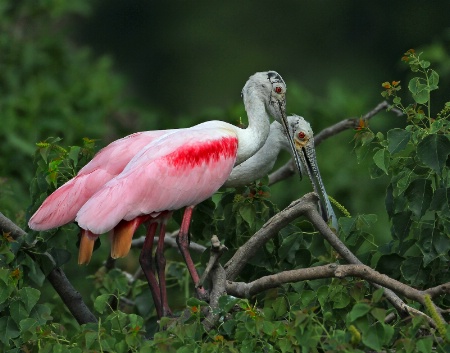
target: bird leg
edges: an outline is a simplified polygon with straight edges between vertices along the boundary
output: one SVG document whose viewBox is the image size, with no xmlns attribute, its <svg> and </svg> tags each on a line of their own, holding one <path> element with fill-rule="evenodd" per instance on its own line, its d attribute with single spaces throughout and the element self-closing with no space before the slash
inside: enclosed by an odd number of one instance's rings
<svg viewBox="0 0 450 353">
<path fill-rule="evenodd" d="M 150 221 L 147 225 L 147 231 L 144 243 L 140 254 L 139 261 L 142 269 L 147 279 L 158 317 L 163 317 L 163 312 L 161 304 L 160 290 L 159 285 L 155 276 L 155 270 L 153 266 L 153 258 L 152 254 L 154 237 L 158 223 L 154 221 Z"/>
<path fill-rule="evenodd" d="M 188 206 L 185 210 L 182 222 L 179 233 L 176 239 L 180 251 L 184 259 L 193 281 L 199 298 L 204 298 L 207 294 L 205 289 L 200 285 L 199 286 L 200 279 L 189 251 L 189 229 L 193 211 L 194 206 Z"/>
<path fill-rule="evenodd" d="M 169 316 L 172 314 L 170 309 L 168 305 L 165 274 L 166 260 L 164 254 L 164 240 L 166 228 L 167 220 L 171 216 L 171 212 L 163 215 L 160 224 L 160 233 L 157 246 L 156 253 L 155 252 L 156 268 L 158 273 L 160 292 L 161 304 L 163 316 Z"/>
</svg>

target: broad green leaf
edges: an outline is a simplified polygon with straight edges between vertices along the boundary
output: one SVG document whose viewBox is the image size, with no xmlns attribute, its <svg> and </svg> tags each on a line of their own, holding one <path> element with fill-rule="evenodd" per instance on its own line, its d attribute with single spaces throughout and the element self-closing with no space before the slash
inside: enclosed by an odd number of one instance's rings
<svg viewBox="0 0 450 353">
<path fill-rule="evenodd" d="M 30 317 L 34 318 L 37 320 L 40 325 L 41 325 L 48 323 L 46 322 L 52 319 L 51 312 L 50 308 L 46 305 L 42 304 L 36 304 L 30 313 Z"/>
<path fill-rule="evenodd" d="M 341 230 L 340 230 L 345 236 L 349 236 L 351 231 L 355 228 L 356 224 L 356 217 L 342 217 L 341 219 L 340 217 L 339 223 L 341 227 Z"/>
<path fill-rule="evenodd" d="M 412 223 L 411 216 L 411 212 L 407 211 L 403 212 L 397 213 L 392 216 L 393 234 L 398 240 L 403 241 L 409 234 L 411 227 Z"/>
<path fill-rule="evenodd" d="M 279 297 L 272 303 L 272 307 L 275 312 L 276 317 L 280 317 L 284 316 L 287 312 L 287 306 L 286 301 L 284 297 Z"/>
<path fill-rule="evenodd" d="M 332 296 L 333 304 L 333 308 L 336 309 L 340 309 L 344 308 L 348 306 L 350 302 L 350 298 L 346 290 L 342 290 L 337 293 L 336 293 Z"/>
<path fill-rule="evenodd" d="M 391 154 L 397 153 L 405 149 L 409 141 L 411 136 L 411 132 L 401 129 L 396 128 L 396 129 L 389 130 L 387 134 L 388 144 L 388 152 Z"/>
<path fill-rule="evenodd" d="M 367 315 L 367 313 L 371 310 L 371 306 L 367 304 L 363 303 L 358 303 L 354 305 L 352 309 L 348 315 L 348 319 L 352 322 L 359 318 L 360 317 Z"/>
<path fill-rule="evenodd" d="M 239 213 L 242 217 L 247 223 L 251 228 L 253 225 L 256 214 L 255 208 L 254 205 L 246 203 L 239 207 Z"/>
<path fill-rule="evenodd" d="M 431 337 L 427 337 L 417 340 L 416 345 L 417 352 L 424 353 L 429 353 L 433 351 L 432 349 L 433 343 L 433 338 Z"/>
<path fill-rule="evenodd" d="M 241 299 L 231 296 L 225 295 L 220 297 L 218 303 L 220 308 L 225 312 L 229 312 Z"/>
<path fill-rule="evenodd" d="M 94 303 L 94 307 L 97 312 L 102 313 L 104 312 L 106 306 L 107 306 L 109 299 L 111 296 L 111 294 L 102 294 L 95 299 Z"/>
<path fill-rule="evenodd" d="M 195 298 L 192 297 L 188 299 L 186 303 L 187 306 L 207 306 L 210 305 L 206 302 L 202 300 Z"/>
<path fill-rule="evenodd" d="M 21 299 L 24 304 L 27 311 L 29 312 L 33 309 L 40 297 L 40 291 L 36 289 L 29 287 L 24 287 L 19 291 L 19 295 Z"/>
<path fill-rule="evenodd" d="M 23 302 L 19 300 L 15 300 L 17 301 L 12 302 L 9 308 L 10 308 L 10 312 L 11 318 L 15 321 L 18 326 L 20 322 L 20 321 L 28 317 L 29 312 L 28 311 L 25 306 Z"/>
<path fill-rule="evenodd" d="M 418 179 L 413 181 L 405 192 L 405 195 L 408 201 L 408 208 L 412 211 L 415 216 L 420 218 L 423 216 L 430 206 L 433 192 L 432 191 L 431 181 L 428 179 Z"/>
<path fill-rule="evenodd" d="M 14 286 L 6 284 L 5 282 L 1 281 L 0 282 L 0 304 L 1 304 L 8 300 L 13 292 L 14 290 Z"/>
<path fill-rule="evenodd" d="M 417 155 L 420 160 L 426 165 L 432 169 L 439 174 L 443 171 L 442 170 L 446 163 L 448 156 L 450 153 L 450 140 L 444 135 L 436 134 L 432 134 L 427 136 L 418 144 L 417 149 Z"/>
<path fill-rule="evenodd" d="M 0 318 L 0 341 L 4 343 L 4 344 L 8 344 L 9 340 L 17 337 L 20 335 L 20 331 L 12 318 L 4 316 Z"/>
<path fill-rule="evenodd" d="M 393 279 L 399 278 L 400 273 L 399 270 L 400 266 L 404 260 L 404 258 L 397 254 L 393 253 L 394 254 L 390 254 L 382 255 L 379 259 L 377 263 L 376 270 L 381 273 L 388 275 L 390 277 L 395 278 Z"/>
<path fill-rule="evenodd" d="M 278 254 L 281 260 L 287 259 L 288 261 L 292 263 L 295 256 L 296 251 L 299 249 L 300 245 L 299 240 L 301 239 L 297 233 L 295 233 L 290 235 L 283 239 L 282 243 L 278 250 Z"/>
<path fill-rule="evenodd" d="M 98 340 L 98 332 L 94 332 L 90 331 L 85 334 L 85 340 L 86 348 L 89 349 L 92 345 L 92 344 Z"/>
<path fill-rule="evenodd" d="M 396 188 L 395 193 L 397 196 L 403 193 L 409 186 L 412 181 L 418 177 L 412 170 L 408 169 L 405 170 L 401 172 L 396 176 L 400 178 L 395 183 Z"/>
<path fill-rule="evenodd" d="M 78 163 L 78 161 L 79 153 L 81 149 L 81 147 L 79 146 L 71 146 L 69 151 L 68 156 L 73 162 L 76 167 Z"/>
<path fill-rule="evenodd" d="M 436 71 L 432 70 L 431 69 L 431 73 L 428 78 L 428 82 L 430 91 L 438 89 L 439 77 L 438 73 Z"/>
<path fill-rule="evenodd" d="M 413 99 L 419 104 L 423 104 L 429 101 L 429 90 L 427 85 L 423 83 L 421 83 L 421 78 L 416 77 L 412 79 L 411 79 L 408 85 L 409 90 L 412 94 Z"/>
<path fill-rule="evenodd" d="M 389 162 L 390 160 L 388 152 L 386 149 L 380 149 L 374 154 L 373 159 L 375 163 L 380 169 L 384 171 L 386 175 L 388 174 Z"/>
<path fill-rule="evenodd" d="M 303 290 L 301 293 L 301 302 L 303 307 L 307 307 L 316 297 L 316 293 L 314 291 L 308 290 Z"/>
<path fill-rule="evenodd" d="M 428 275 L 423 269 L 422 264 L 423 266 L 423 261 L 422 257 L 410 257 L 405 260 L 401 266 L 401 271 L 405 279 L 409 282 L 415 285 L 419 285 L 427 283 L 428 279 Z"/>
<path fill-rule="evenodd" d="M 389 342 L 389 341 L 392 336 L 392 334 L 387 334 L 385 329 L 381 323 L 377 322 L 376 321 L 375 325 L 365 332 L 363 333 L 362 338 L 362 342 L 368 347 L 378 352 L 381 351 L 384 344 Z M 393 327 L 391 332 L 393 333 Z M 391 326 L 385 325 L 389 327 Z"/>
</svg>

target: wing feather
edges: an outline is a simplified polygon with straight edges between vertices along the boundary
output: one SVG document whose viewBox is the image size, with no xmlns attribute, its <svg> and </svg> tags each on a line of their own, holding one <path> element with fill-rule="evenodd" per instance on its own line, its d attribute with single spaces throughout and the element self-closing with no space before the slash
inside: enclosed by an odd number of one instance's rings
<svg viewBox="0 0 450 353">
<path fill-rule="evenodd" d="M 174 210 L 187 206 L 196 204 L 210 197 L 225 182 L 231 171 L 235 162 L 238 144 L 237 136 L 232 130 L 211 125 L 210 129 L 206 127 L 174 131 L 152 142 L 137 154 L 120 174 L 105 185 L 87 201 L 77 214 L 76 220 L 82 228 L 90 230 L 94 233 L 99 234 L 109 231 L 123 219 L 131 220 L 138 216 L 168 210 Z"/>
</svg>

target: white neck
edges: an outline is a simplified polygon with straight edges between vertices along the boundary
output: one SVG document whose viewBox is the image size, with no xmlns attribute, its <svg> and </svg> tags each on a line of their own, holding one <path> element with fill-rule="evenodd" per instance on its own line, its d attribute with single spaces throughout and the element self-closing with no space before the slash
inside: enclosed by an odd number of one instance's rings
<svg viewBox="0 0 450 353">
<path fill-rule="evenodd" d="M 239 142 L 235 165 L 238 165 L 253 156 L 264 144 L 269 134 L 270 128 L 270 117 L 266 109 L 263 99 L 255 92 L 247 93 L 248 94 L 244 94 L 244 103 L 247 113 L 249 124 L 247 128 L 245 129 L 236 128 Z"/>
</svg>

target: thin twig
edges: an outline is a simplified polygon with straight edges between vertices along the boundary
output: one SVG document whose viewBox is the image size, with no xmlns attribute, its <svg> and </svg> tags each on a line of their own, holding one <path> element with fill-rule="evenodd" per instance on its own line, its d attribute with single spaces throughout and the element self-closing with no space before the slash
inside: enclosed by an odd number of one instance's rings
<svg viewBox="0 0 450 353">
<path fill-rule="evenodd" d="M 216 235 L 213 235 L 211 239 L 211 249 L 210 253 L 211 253 L 209 260 L 203 273 L 199 281 L 196 285 L 196 289 L 202 286 L 206 278 L 207 278 L 214 267 L 218 262 L 218 261 L 224 252 L 228 250 L 228 249 L 225 245 L 221 244 L 221 243 Z"/>
<path fill-rule="evenodd" d="M 178 233 L 179 232 L 178 230 L 171 233 L 166 233 L 164 240 L 165 245 L 172 246 L 170 247 L 178 248 L 175 237 Z M 189 247 L 190 250 L 201 253 L 208 249 L 204 246 L 200 244 L 194 242 L 190 242 Z M 134 248 L 141 248 L 144 243 L 145 237 L 146 236 L 142 236 L 140 237 L 132 240 L 131 247 Z M 154 241 L 155 247 L 158 242 L 159 237 L 155 236 Z"/>
</svg>

